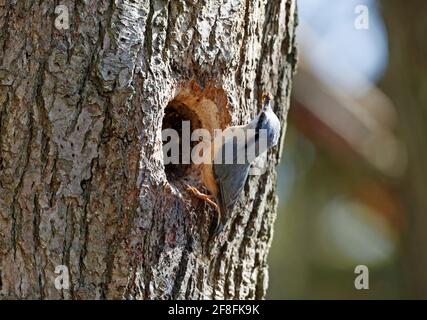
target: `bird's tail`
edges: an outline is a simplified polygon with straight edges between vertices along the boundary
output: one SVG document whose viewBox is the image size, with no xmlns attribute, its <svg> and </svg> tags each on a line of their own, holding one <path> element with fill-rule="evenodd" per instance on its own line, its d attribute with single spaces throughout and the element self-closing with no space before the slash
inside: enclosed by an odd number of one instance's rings
<svg viewBox="0 0 427 320">
<path fill-rule="evenodd" d="M 210 235 L 210 239 L 214 238 L 223 231 L 225 223 L 226 223 L 226 218 L 225 214 L 226 212 L 222 202 L 217 200 L 216 202 L 218 206 L 217 213 L 217 214 L 213 220 L 213 222 L 211 225 Z"/>
</svg>

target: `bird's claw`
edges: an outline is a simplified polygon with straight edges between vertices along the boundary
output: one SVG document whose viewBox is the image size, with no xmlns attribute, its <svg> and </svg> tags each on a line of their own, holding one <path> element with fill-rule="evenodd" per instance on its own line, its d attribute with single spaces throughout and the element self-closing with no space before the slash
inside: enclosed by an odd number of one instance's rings
<svg viewBox="0 0 427 320">
<path fill-rule="evenodd" d="M 194 186 L 186 185 L 186 190 L 193 193 L 196 197 L 203 200 L 212 199 L 213 199 L 213 195 L 209 195 L 202 193 L 196 188 Z"/>
<path fill-rule="evenodd" d="M 211 200 L 215 197 L 213 195 L 209 195 L 202 193 L 196 188 L 192 186 L 187 185 L 186 188 L 187 191 L 190 192 L 196 197 L 209 203 L 210 204 L 217 210 L 219 209 L 217 204 L 213 201 Z"/>
<path fill-rule="evenodd" d="M 221 213 L 218 205 L 213 201 L 214 197 L 213 195 L 208 195 L 201 192 L 196 188 L 194 186 L 186 185 L 186 190 L 191 193 L 196 197 L 207 202 L 212 205 L 215 209 L 217 213 L 216 222 L 215 227 L 210 230 L 212 230 L 210 233 L 210 238 L 212 238 L 218 235 L 222 231 L 224 226 L 221 221 Z"/>
</svg>

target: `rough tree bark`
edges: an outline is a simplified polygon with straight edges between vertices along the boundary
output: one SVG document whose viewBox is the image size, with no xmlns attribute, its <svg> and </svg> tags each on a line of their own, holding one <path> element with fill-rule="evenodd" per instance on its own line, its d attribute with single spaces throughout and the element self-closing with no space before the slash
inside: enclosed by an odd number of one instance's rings
<svg viewBox="0 0 427 320">
<path fill-rule="evenodd" d="M 279 159 L 280 149 L 270 151 L 267 173 L 251 178 L 228 226 L 216 241 L 207 241 L 213 210 L 184 191 L 182 184 L 189 180 L 201 188 L 197 167 L 166 168 L 163 164 L 161 129 L 166 126 L 163 116 L 189 118 L 193 126 L 211 129 L 247 122 L 260 108 L 260 96 L 264 90 L 273 93 L 276 112 L 285 125 L 295 61 L 295 0 L 138 0 L 60 1 L 69 9 L 70 29 L 55 29 L 55 8 L 59 1 L 0 0 L 0 297 L 5 298 L 59 298 L 70 299 L 115 298 L 151 299 L 186 298 L 190 299 L 215 298 L 244 299 L 265 297 L 268 279 L 267 255 L 271 240 L 276 207 L 274 168 Z M 60 264 L 70 268 L 70 290 L 57 290 L 54 285 L 55 269 Z"/>
</svg>

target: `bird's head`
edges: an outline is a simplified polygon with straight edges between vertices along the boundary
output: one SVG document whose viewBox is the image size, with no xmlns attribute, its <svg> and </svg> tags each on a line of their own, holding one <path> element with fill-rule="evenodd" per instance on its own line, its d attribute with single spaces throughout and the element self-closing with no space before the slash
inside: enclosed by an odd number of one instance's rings
<svg viewBox="0 0 427 320">
<path fill-rule="evenodd" d="M 269 105 L 273 99 L 273 96 L 268 92 L 264 92 L 262 98 L 264 108 L 267 104 Z"/>
<path fill-rule="evenodd" d="M 273 111 L 271 104 L 273 99 L 272 95 L 269 93 L 265 93 L 263 96 L 263 108 L 257 118 L 256 133 L 259 133 L 261 129 L 266 130 L 267 138 L 267 147 L 269 148 L 274 147 L 278 143 L 280 135 L 281 130 L 281 126 L 280 122 L 278 118 Z"/>
</svg>

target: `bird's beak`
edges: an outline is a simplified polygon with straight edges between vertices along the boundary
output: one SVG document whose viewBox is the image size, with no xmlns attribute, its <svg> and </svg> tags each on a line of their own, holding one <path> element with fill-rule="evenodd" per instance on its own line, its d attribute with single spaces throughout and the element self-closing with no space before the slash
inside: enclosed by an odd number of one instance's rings
<svg viewBox="0 0 427 320">
<path fill-rule="evenodd" d="M 266 110 L 270 107 L 271 107 L 271 103 L 272 97 L 270 93 L 268 93 L 264 95 L 264 98 L 263 109 Z"/>
</svg>

